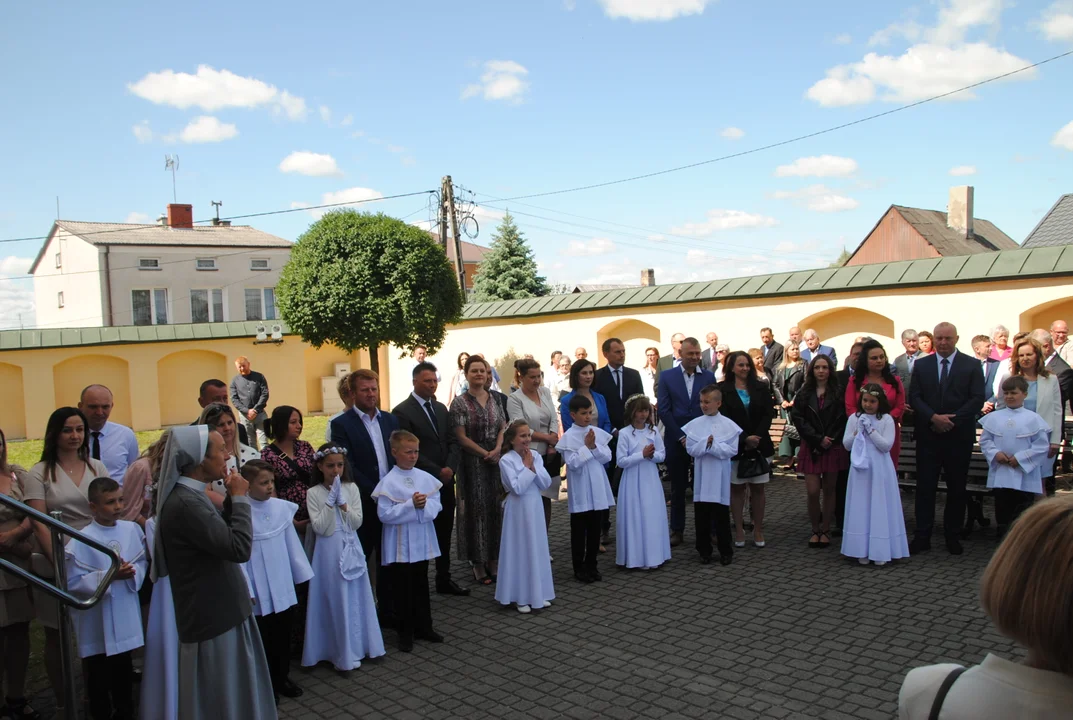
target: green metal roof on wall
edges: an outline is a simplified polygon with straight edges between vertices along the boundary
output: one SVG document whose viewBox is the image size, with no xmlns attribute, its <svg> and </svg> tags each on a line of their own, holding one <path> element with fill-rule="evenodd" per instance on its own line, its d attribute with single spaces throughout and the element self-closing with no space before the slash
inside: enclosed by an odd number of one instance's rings
<svg viewBox="0 0 1073 720">
<path fill-rule="evenodd" d="M 254 321 L 238 322 L 143 326 L 100 327 L 57 329 L 14 330 L 0 332 L 0 351 L 10 350 L 123 344 L 145 342 L 161 342 L 240 338 L 248 338 L 252 341 L 256 337 L 258 325 L 265 324 Z M 283 336 L 290 334 L 288 328 L 283 324 Z"/>
<path fill-rule="evenodd" d="M 1008 280 L 1073 274 L 1073 245 L 1057 247 L 1044 247 L 836 268 L 826 268 L 739 278 L 599 291 L 530 299 L 468 304 L 464 310 L 464 320 L 478 320 L 531 317 L 589 310 L 621 309 L 698 302 L 859 291 L 863 290 Z"/>
</svg>

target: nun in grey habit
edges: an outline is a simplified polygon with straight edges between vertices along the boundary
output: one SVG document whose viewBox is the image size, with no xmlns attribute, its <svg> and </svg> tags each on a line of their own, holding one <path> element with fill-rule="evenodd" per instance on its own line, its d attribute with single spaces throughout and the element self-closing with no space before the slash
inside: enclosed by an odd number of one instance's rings
<svg viewBox="0 0 1073 720">
<path fill-rule="evenodd" d="M 203 425 L 174 428 L 166 446 L 157 501 L 158 527 L 152 577 L 170 576 L 179 640 L 179 716 L 185 720 L 263 720 L 277 717 L 268 665 L 252 609 L 249 590 L 240 565 L 250 559 L 252 543 L 251 510 L 246 495 L 229 495 L 222 517 L 205 493 L 206 484 L 225 477 L 227 454 L 222 437 Z"/>
</svg>

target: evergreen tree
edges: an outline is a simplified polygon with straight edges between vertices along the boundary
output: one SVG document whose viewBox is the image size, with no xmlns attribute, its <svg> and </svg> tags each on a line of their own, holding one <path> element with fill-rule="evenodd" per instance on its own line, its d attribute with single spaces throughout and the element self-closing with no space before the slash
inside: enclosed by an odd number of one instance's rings
<svg viewBox="0 0 1073 720">
<path fill-rule="evenodd" d="M 485 255 L 478 268 L 473 287 L 473 301 L 478 302 L 519 299 L 548 295 L 549 290 L 544 277 L 537 275 L 537 266 L 533 252 L 507 211 L 493 236 L 489 254 Z"/>
</svg>

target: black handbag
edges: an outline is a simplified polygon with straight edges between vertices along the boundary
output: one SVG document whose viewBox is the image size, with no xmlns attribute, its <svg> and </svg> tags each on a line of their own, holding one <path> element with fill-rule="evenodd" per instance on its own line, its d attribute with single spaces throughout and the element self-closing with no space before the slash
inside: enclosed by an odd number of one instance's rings
<svg viewBox="0 0 1073 720">
<path fill-rule="evenodd" d="M 745 479 L 762 476 L 770 473 L 770 465 L 766 459 L 758 449 L 744 451 L 739 457 L 737 469 L 737 477 L 740 479 Z"/>
</svg>

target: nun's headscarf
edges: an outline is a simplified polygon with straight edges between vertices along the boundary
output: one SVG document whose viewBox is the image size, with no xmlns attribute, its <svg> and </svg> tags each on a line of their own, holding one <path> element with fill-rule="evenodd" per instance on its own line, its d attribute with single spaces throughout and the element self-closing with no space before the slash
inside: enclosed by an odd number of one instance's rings
<svg viewBox="0 0 1073 720">
<path fill-rule="evenodd" d="M 156 507 L 157 527 L 151 572 L 153 581 L 168 574 L 163 548 L 163 530 L 160 526 L 161 512 L 167 499 L 184 471 L 197 466 L 204 460 L 207 450 L 209 430 L 205 425 L 174 427 L 166 444 L 158 482 Z"/>
</svg>

